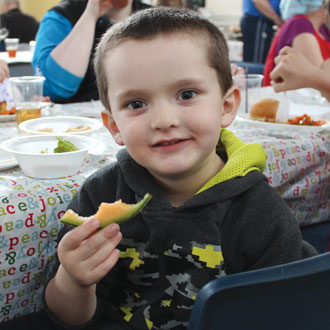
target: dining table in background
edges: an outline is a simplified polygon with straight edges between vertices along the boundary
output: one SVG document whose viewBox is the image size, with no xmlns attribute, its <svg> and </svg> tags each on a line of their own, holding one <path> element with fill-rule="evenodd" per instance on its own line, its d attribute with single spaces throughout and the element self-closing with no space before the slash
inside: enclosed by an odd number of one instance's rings
<svg viewBox="0 0 330 330">
<path fill-rule="evenodd" d="M 31 63 L 32 61 L 33 56 L 33 52 L 28 50 L 24 50 L 26 51 L 17 51 L 15 57 L 9 57 L 7 52 L 6 51 L 0 52 L 0 59 L 5 60 L 8 64 L 19 63 Z"/>
<path fill-rule="evenodd" d="M 120 147 L 116 144 L 107 130 L 103 127 L 100 131 L 91 136 L 99 141 L 97 146 L 91 150 L 78 173 L 69 177 L 54 179 L 36 179 L 25 176 L 19 167 L 15 166 L 1 170 L 6 165 L 0 164 L 0 322 L 39 310 L 42 304 L 42 296 L 43 288 L 49 277 L 50 270 L 54 263 L 57 244 L 55 240 L 62 225 L 59 220 L 70 202 L 86 178 L 99 169 L 113 162 Z M 261 143 L 267 154 L 267 164 L 264 172 L 271 186 L 281 194 L 300 226 L 306 226 L 327 221 L 330 217 L 330 129 L 321 132 L 317 129 L 300 127 L 295 129 L 289 125 L 283 126 L 257 124 L 252 127 L 248 120 L 243 120 L 238 117 L 229 128 L 246 143 Z M 97 101 L 63 105 L 51 105 L 43 109 L 43 116 L 71 115 L 76 116 L 92 116 L 100 119 L 101 103 Z M 1 121 L 0 126 L 0 142 L 20 134 L 15 121 Z"/>
</svg>

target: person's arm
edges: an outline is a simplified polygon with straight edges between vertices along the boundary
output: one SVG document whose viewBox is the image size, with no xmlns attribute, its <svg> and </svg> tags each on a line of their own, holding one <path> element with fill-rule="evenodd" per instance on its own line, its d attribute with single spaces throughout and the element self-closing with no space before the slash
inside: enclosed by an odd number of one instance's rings
<svg viewBox="0 0 330 330">
<path fill-rule="evenodd" d="M 107 8 L 111 8 L 110 0 L 89 0 L 88 5 L 80 19 L 73 28 L 69 20 L 60 14 L 54 11 L 49 11 L 42 20 L 36 38 L 36 47 L 32 63 L 36 75 L 44 75 L 46 79 L 44 86 L 44 95 L 48 95 L 53 101 L 57 101 L 69 98 L 75 94 L 78 89 L 87 69 L 93 41 L 95 28 L 95 22 L 86 34 L 84 31 L 86 21 L 92 21 L 96 22 L 97 18 L 91 19 L 93 6 L 99 6 L 101 15 Z"/>
<path fill-rule="evenodd" d="M 281 26 L 284 22 L 281 17 L 277 14 L 275 10 L 273 9 L 268 0 L 253 0 L 253 2 L 257 9 L 265 16 L 274 22 L 277 26 Z"/>
<path fill-rule="evenodd" d="M 330 59 L 324 61 L 322 65 L 321 64 L 322 78 L 321 76 L 319 83 L 319 87 L 316 89 L 319 89 L 322 95 L 323 96 L 330 102 Z"/>
<path fill-rule="evenodd" d="M 330 60 L 324 61 L 320 68 L 313 64 L 300 52 L 290 47 L 286 46 L 281 50 L 279 54 L 275 59 L 276 66 L 270 75 L 275 92 L 279 92 L 303 88 L 314 88 L 320 91 L 325 98 L 330 101 Z"/>
<path fill-rule="evenodd" d="M 92 318 L 97 308 L 96 285 L 114 266 L 118 260 L 119 256 L 119 252 L 116 248 L 122 237 L 117 224 L 112 224 L 101 230 L 97 230 L 99 223 L 95 218 L 87 222 L 65 234 L 58 247 L 58 255 L 61 263 L 55 276 L 49 283 L 46 288 L 45 295 L 45 299 L 48 309 L 58 318 L 66 324 L 72 326 L 83 325 L 89 322 Z"/>
<path fill-rule="evenodd" d="M 81 82 L 82 78 L 75 76 L 61 67 L 60 65 L 56 63 L 50 54 L 53 49 L 69 34 L 72 29 L 72 25 L 68 19 L 54 11 L 49 11 L 44 17 L 40 25 L 36 38 L 36 45 L 34 55 L 32 60 L 32 64 L 35 74 L 44 76 L 46 79 L 44 85 L 44 94 L 50 97 L 52 101 L 56 101 L 68 98 L 74 95 L 78 89 Z M 56 30 L 56 34 L 52 32 Z"/>
<path fill-rule="evenodd" d="M 232 63 L 231 64 L 231 70 L 232 76 L 239 75 L 244 75 L 245 73 L 245 69 L 243 67 L 236 65 L 238 64 Z"/>
<path fill-rule="evenodd" d="M 324 60 L 317 40 L 314 34 L 308 33 L 299 33 L 293 40 L 292 44 L 292 48 L 300 52 L 314 65 L 320 68 Z"/>
<path fill-rule="evenodd" d="M 9 77 L 9 70 L 7 62 L 3 60 L 0 60 L 0 82 L 2 82 L 7 78 Z"/>
<path fill-rule="evenodd" d="M 101 16 L 109 9 L 112 7 L 111 0 L 89 0 L 84 12 L 69 34 L 59 45 L 55 47 L 51 54 L 54 60 L 62 67 L 73 74 L 79 77 L 83 77 L 85 74 L 88 66 L 94 39 L 96 21 Z"/>
</svg>

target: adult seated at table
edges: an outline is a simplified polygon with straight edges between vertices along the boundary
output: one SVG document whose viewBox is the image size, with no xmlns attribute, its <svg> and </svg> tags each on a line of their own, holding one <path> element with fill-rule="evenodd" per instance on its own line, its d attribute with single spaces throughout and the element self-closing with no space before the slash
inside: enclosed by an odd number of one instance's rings
<svg viewBox="0 0 330 330">
<path fill-rule="evenodd" d="M 8 28 L 9 33 L 7 38 L 19 38 L 21 43 L 28 43 L 32 40 L 34 40 L 39 26 L 39 24 L 36 19 L 32 16 L 24 13 L 20 10 L 20 0 L 0 0 L 1 20 L 2 27 Z"/>
<path fill-rule="evenodd" d="M 116 5 L 112 3 L 112 0 L 63 0 L 48 11 L 41 21 L 39 30 L 36 37 L 36 46 L 32 64 L 37 75 L 42 75 L 46 77 L 44 88 L 44 95 L 48 95 L 53 102 L 63 103 L 87 101 L 99 98 L 97 89 L 95 76 L 92 64 L 92 60 L 97 41 L 112 24 L 125 18 L 134 12 L 149 6 L 142 3 L 141 0 L 126 0 L 116 1 Z"/>
<path fill-rule="evenodd" d="M 328 28 L 325 23 L 326 19 L 325 10 L 321 0 L 282 0 L 283 6 L 282 16 L 289 18 L 279 31 L 273 41 L 265 63 L 264 80 L 264 86 L 269 86 L 271 81 L 270 74 L 275 66 L 274 60 L 284 46 L 290 46 L 303 54 L 311 64 L 317 67 L 321 67 L 326 59 L 330 58 L 330 36 Z M 322 0 L 325 4 L 330 0 Z"/>
</svg>

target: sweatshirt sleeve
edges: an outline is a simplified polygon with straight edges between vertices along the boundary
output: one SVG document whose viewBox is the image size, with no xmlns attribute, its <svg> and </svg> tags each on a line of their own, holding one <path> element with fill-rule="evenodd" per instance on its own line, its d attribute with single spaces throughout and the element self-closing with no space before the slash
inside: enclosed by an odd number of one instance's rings
<svg viewBox="0 0 330 330">
<path fill-rule="evenodd" d="M 108 328 L 114 330 L 130 330 L 123 322 L 122 319 L 118 319 L 116 311 L 109 298 L 113 295 L 116 290 L 117 283 L 119 276 L 119 271 L 116 266 L 97 284 L 96 292 L 97 300 L 97 306 L 95 314 L 89 322 L 80 326 L 70 326 L 64 323 L 51 312 L 48 307 L 45 300 L 45 288 L 43 293 L 44 307 L 45 311 L 56 329 L 73 329 L 90 330 Z M 90 216 L 96 213 L 100 203 L 106 199 L 105 195 L 110 198 L 114 197 L 107 188 L 116 186 L 116 174 L 113 173 L 111 165 L 103 168 L 96 172 L 86 179 L 84 183 L 78 192 L 68 206 L 68 209 L 72 209 L 82 216 Z M 60 242 L 61 238 L 73 227 L 65 225 L 60 231 L 56 242 Z M 56 261 L 50 277 L 54 277 L 60 264 L 57 253 L 56 255 Z"/>
<path fill-rule="evenodd" d="M 230 221 L 226 221 L 223 225 L 223 252 L 228 274 L 268 267 L 283 264 L 317 255 L 316 250 L 309 244 L 302 240 L 301 232 L 297 222 L 285 202 L 276 190 L 270 187 L 267 182 L 263 181 L 246 192 L 235 200 L 230 208 L 229 213 L 231 212 Z"/>
<path fill-rule="evenodd" d="M 46 78 L 44 86 L 44 95 L 50 97 L 54 102 L 69 98 L 75 94 L 79 87 L 83 77 L 79 77 L 71 73 L 63 68 L 55 61 L 51 55 L 52 50 L 72 31 L 72 25 L 70 21 L 60 14 L 54 11 L 48 11 L 42 19 L 36 38 L 36 46 L 32 62 L 35 75 L 42 75 Z"/>
</svg>

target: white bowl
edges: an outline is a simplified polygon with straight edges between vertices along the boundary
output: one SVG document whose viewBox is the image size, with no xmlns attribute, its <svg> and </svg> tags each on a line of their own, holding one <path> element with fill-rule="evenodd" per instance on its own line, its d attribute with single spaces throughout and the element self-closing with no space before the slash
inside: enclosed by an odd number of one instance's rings
<svg viewBox="0 0 330 330">
<path fill-rule="evenodd" d="M 76 174 L 79 170 L 85 157 L 87 156 L 88 150 L 96 145 L 96 141 L 90 137 L 69 135 L 58 135 L 74 144 L 79 150 L 77 151 L 61 153 L 53 153 L 53 149 L 57 147 L 58 141 L 55 135 L 35 135 L 33 136 L 26 136 L 10 139 L 5 141 L 0 145 L 1 149 L 14 155 L 18 163 L 25 175 L 35 178 L 50 179 L 58 178 Z M 42 153 L 47 147 L 48 153 Z"/>
<path fill-rule="evenodd" d="M 25 133 L 35 135 L 55 134 L 59 135 L 59 134 L 82 135 L 89 136 L 97 131 L 103 127 L 103 124 L 100 120 L 91 118 L 84 117 L 66 116 L 59 116 L 57 117 L 44 117 L 25 121 L 19 124 L 19 129 Z M 90 129 L 86 130 L 79 130 L 75 132 L 69 132 L 66 130 L 75 129 L 77 128 L 80 127 L 83 129 L 90 127 Z"/>
</svg>

